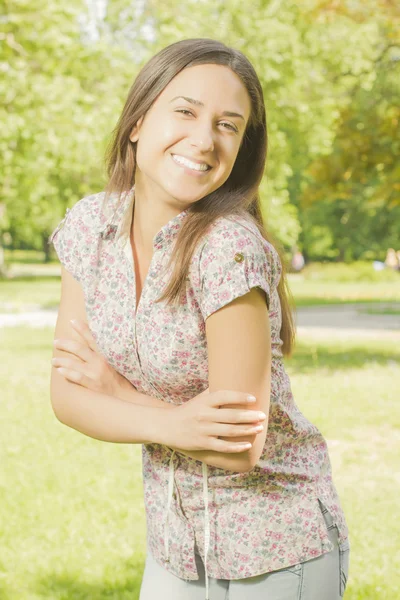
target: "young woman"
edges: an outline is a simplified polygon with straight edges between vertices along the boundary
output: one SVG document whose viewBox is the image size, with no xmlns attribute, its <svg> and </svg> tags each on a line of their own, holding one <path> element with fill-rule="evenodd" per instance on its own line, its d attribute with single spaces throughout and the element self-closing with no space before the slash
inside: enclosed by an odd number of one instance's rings
<svg viewBox="0 0 400 600">
<path fill-rule="evenodd" d="M 105 441 L 143 444 L 143 471 L 147 529 L 147 557 L 139 600 L 226 600 L 337 600 L 344 595 L 349 566 L 348 528 L 332 478 L 327 445 L 319 430 L 305 418 L 295 403 L 282 358 L 290 353 L 295 336 L 283 262 L 263 224 L 258 189 L 264 171 L 267 146 L 266 119 L 262 88 L 252 65 L 242 53 L 212 39 L 187 39 L 164 48 L 143 67 L 130 90 L 108 152 L 109 181 L 105 190 L 77 201 L 51 236 L 62 265 L 62 291 L 57 323 L 50 396 L 56 416 L 63 423 L 94 438 Z M 248 392 L 257 398 L 253 404 L 247 402 Z"/>
</svg>

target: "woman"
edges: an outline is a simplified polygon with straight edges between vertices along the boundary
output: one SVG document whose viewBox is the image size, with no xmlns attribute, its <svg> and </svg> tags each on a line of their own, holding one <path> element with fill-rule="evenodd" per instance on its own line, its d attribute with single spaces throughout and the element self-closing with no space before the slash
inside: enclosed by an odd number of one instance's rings
<svg viewBox="0 0 400 600">
<path fill-rule="evenodd" d="M 139 600 L 187 600 L 204 599 L 338 600 L 344 593 L 348 574 L 349 552 L 348 530 L 333 481 L 326 442 L 317 428 L 302 415 L 294 401 L 282 357 L 290 354 L 294 333 L 283 263 L 263 225 L 258 190 L 265 166 L 267 143 L 266 119 L 262 88 L 252 65 L 243 54 L 211 39 L 188 39 L 168 46 L 151 59 L 140 72 L 129 93 L 108 152 L 109 181 L 105 191 L 83 198 L 71 209 L 51 237 L 62 263 L 62 291 L 57 325 L 51 389 L 52 405 L 60 421 L 96 439 L 124 443 L 142 443 L 148 553 Z M 257 397 L 253 405 L 245 402 L 248 392 Z"/>
</svg>

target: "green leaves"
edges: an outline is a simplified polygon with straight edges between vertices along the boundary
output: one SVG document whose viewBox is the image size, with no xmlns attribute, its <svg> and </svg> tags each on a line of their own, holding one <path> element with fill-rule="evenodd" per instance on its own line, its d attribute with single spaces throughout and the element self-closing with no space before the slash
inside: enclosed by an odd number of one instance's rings
<svg viewBox="0 0 400 600">
<path fill-rule="evenodd" d="M 0 139 L 0 200 L 6 207 L 0 226 L 0 234 L 10 232 L 14 246 L 28 245 L 38 249 L 65 212 L 79 197 L 104 188 L 103 155 L 128 91 L 140 66 L 161 48 L 177 40 L 192 37 L 215 37 L 244 52 L 254 65 L 264 89 L 269 133 L 269 151 L 266 173 L 261 187 L 265 219 L 288 251 L 296 243 L 311 258 L 363 258 L 384 254 L 387 245 L 395 245 L 399 239 L 400 163 L 399 117 L 400 11 L 392 3 L 369 0 L 334 3 L 317 0 L 306 0 L 300 3 L 289 0 L 252 0 L 251 5 L 235 0 L 142 1 L 109 0 L 105 4 L 73 0 L 66 5 L 59 0 L 42 0 L 39 13 L 33 0 L 1 0 L 4 31 L 0 52 L 0 82 L 2 135 Z"/>
<path fill-rule="evenodd" d="M 121 73 L 127 73 L 127 59 L 121 63 L 121 57 L 105 44 L 88 44 L 79 20 L 86 10 L 85 1 L 74 0 L 67 5 L 55 0 L 42 1 L 40 15 L 36 12 L 34 3 L 25 0 L 5 4 L 5 41 L 0 50 L 1 68 L 4 76 L 1 80 L 0 91 L 5 101 L 0 110 L 0 118 L 3 128 L 0 144 L 0 200 L 5 203 L 9 231 L 14 247 L 22 244 L 41 249 L 45 239 L 65 212 L 65 208 L 87 193 L 102 189 L 102 157 L 106 134 L 114 126 L 126 80 L 126 76 L 121 82 Z M 113 68 L 117 74 L 112 76 Z"/>
</svg>

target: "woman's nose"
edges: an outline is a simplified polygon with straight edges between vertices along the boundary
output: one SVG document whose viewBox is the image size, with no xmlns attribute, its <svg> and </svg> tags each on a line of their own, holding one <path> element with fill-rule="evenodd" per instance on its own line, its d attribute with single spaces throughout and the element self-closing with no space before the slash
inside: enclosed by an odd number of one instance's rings
<svg viewBox="0 0 400 600">
<path fill-rule="evenodd" d="M 204 125 L 196 128 L 196 130 L 192 132 L 191 139 L 191 145 L 198 148 L 203 151 L 214 151 L 214 137 L 213 132 L 211 127 L 205 126 Z"/>
</svg>

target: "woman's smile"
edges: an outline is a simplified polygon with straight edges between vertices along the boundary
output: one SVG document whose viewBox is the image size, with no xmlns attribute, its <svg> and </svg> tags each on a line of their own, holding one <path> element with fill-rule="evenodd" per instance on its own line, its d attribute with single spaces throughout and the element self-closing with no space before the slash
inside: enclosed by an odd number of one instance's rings
<svg viewBox="0 0 400 600">
<path fill-rule="evenodd" d="M 177 166 L 183 169 L 185 173 L 196 176 L 203 176 L 210 171 L 212 167 L 204 162 L 193 161 L 181 155 L 177 154 L 171 154 L 172 159 Z"/>
</svg>

